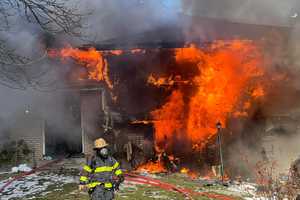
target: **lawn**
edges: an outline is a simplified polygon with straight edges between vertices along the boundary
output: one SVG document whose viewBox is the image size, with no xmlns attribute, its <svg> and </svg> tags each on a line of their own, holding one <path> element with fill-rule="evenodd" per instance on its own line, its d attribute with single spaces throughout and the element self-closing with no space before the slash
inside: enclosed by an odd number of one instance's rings
<svg viewBox="0 0 300 200">
<path fill-rule="evenodd" d="M 42 172 L 37 174 L 31 175 L 15 182 L 2 194 L 1 200 L 20 200 L 18 199 L 27 200 L 31 199 L 42 200 L 88 200 L 89 198 L 88 194 L 84 192 L 80 192 L 78 189 L 78 176 L 73 174 L 58 174 L 51 172 Z M 132 182 L 126 181 L 121 187 L 119 192 L 116 193 L 116 199 L 119 200 L 149 200 L 153 199 L 164 200 L 184 200 L 185 198 L 183 194 L 173 191 L 167 191 L 158 187 L 139 184 Z M 172 184 L 180 188 L 184 188 L 199 192 L 206 192 L 212 194 L 225 194 L 231 196 L 231 199 L 242 199 L 240 195 L 233 194 L 225 187 L 217 185 L 211 186 L 206 186 L 197 181 L 191 179 L 181 174 L 171 174 L 167 175 L 157 176 L 156 178 L 163 182 Z M 194 195 L 192 199 L 199 200 L 215 199 L 213 198 L 209 198 L 204 195 Z M 6 182 L 2 180 L 2 183 L 0 180 L 0 186 Z M 3 178 L 7 178 L 6 174 Z"/>
</svg>

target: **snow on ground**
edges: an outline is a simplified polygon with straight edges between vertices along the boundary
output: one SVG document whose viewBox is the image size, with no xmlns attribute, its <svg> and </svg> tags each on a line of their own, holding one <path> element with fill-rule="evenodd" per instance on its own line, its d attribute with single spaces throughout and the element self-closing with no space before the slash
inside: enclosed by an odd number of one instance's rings
<svg viewBox="0 0 300 200">
<path fill-rule="evenodd" d="M 148 173 L 147 171 L 143 170 L 140 172 L 139 171 L 139 175 L 151 178 L 156 179 L 161 179 L 161 176 L 154 174 Z"/>
<path fill-rule="evenodd" d="M 25 177 L 19 180 L 12 182 L 1 194 L 0 192 L 1 200 L 8 200 L 14 198 L 20 198 L 28 196 L 30 196 L 41 193 L 41 192 L 46 191 L 49 186 L 56 185 L 62 186 L 68 183 L 72 183 L 76 182 L 76 178 L 69 176 L 60 175 L 54 174 L 48 174 L 44 173 L 40 172 L 42 173 L 33 174 Z M 7 179 L 3 181 L 0 181 L 0 188 L 1 188 L 11 179 Z"/>
<path fill-rule="evenodd" d="M 27 167 L 27 164 L 20 164 L 19 166 L 15 167 L 14 166 L 11 170 L 12 173 L 24 172 L 28 172 L 32 171 L 32 167 L 31 169 L 28 165 Z"/>
<path fill-rule="evenodd" d="M 242 196 L 244 196 L 243 199 L 248 200 L 267 200 L 267 198 L 257 195 L 257 185 L 253 183 L 252 183 L 242 182 L 244 183 L 230 185 L 230 188 L 229 186 L 228 190 L 233 192 Z"/>
<path fill-rule="evenodd" d="M 242 194 L 247 194 L 253 196 L 257 195 L 256 194 L 256 185 L 251 183 L 249 183 L 243 182 L 245 183 L 233 184 L 228 187 L 228 190 L 234 192 Z"/>
<path fill-rule="evenodd" d="M 11 172 L 0 172 L 0 175 L 7 174 L 13 173 Z"/>
<path fill-rule="evenodd" d="M 143 194 L 144 197 L 149 197 L 153 199 L 165 199 L 170 200 L 170 197 L 166 195 L 162 195 L 160 191 L 145 191 Z"/>
</svg>

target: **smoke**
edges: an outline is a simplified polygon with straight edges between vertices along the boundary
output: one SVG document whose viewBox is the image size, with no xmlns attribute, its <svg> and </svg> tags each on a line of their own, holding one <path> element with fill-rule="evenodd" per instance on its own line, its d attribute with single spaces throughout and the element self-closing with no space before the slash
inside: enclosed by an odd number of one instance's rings
<svg viewBox="0 0 300 200">
<path fill-rule="evenodd" d="M 257 105 L 254 112 L 246 122 L 240 122 L 239 125 L 242 126 L 238 128 L 230 127 L 233 133 L 240 133 L 225 147 L 226 151 L 227 166 L 232 175 L 241 175 L 244 177 L 250 177 L 255 178 L 256 173 L 258 172 L 257 163 L 262 162 L 268 163 L 264 166 L 271 172 L 271 166 L 273 163 L 272 173 L 276 178 L 281 174 L 287 174 L 289 171 L 291 163 L 299 157 L 300 149 L 299 144 L 300 134 L 299 130 L 300 114 L 299 110 L 300 106 L 299 101 L 300 97 L 298 81 L 294 76 L 299 76 L 299 72 L 294 67 L 282 66 L 281 73 L 288 73 L 288 79 L 273 85 L 272 89 L 261 104 Z"/>
<path fill-rule="evenodd" d="M 83 2 L 81 1 L 82 6 L 80 6 L 83 13 L 90 13 L 87 17 L 84 24 L 86 28 L 83 31 L 83 35 L 89 40 L 96 42 L 102 41 L 113 38 L 129 36 L 139 33 L 143 33 L 143 32 L 167 25 L 175 25 L 178 21 L 179 14 L 181 11 L 181 0 L 165 0 L 157 1 L 135 0 L 128 1 L 118 0 L 104 1 L 106 0 L 90 0 L 89 3 Z"/>
<path fill-rule="evenodd" d="M 259 130 L 257 125 L 253 124 L 251 130 L 243 130 L 246 132 L 248 139 L 242 138 L 237 139 L 235 142 L 230 144 L 230 147 L 225 147 L 226 151 L 226 167 L 225 167 L 232 177 L 237 176 L 248 177 L 255 178 L 259 169 L 256 165 L 260 162 L 264 162 L 266 167 L 270 172 L 272 167 L 272 174 L 275 178 L 283 174 L 288 174 L 291 166 L 291 163 L 299 157 L 300 148 L 299 147 L 299 142 L 300 136 L 299 127 L 291 128 L 296 125 L 292 123 L 292 127 L 281 127 L 286 123 L 290 123 L 291 119 L 287 118 L 280 121 L 273 121 L 274 125 L 271 130 L 265 130 L 266 126 L 261 126 Z M 251 142 L 252 138 L 256 143 Z"/>
<path fill-rule="evenodd" d="M 6 41 L 8 47 L 20 56 L 28 58 L 30 65 L 22 66 L 7 66 L 8 75 L 12 77 L 16 80 L 4 85 L 1 79 L 0 90 L 1 95 L 0 110 L 0 119 L 1 123 L 0 134 L 0 138 L 11 139 L 21 139 L 19 138 L 9 138 L 13 135 L 20 134 L 30 134 L 30 126 L 41 126 L 42 121 L 45 121 L 46 125 L 49 129 L 48 133 L 54 135 L 62 135 L 63 137 L 73 139 L 72 135 L 80 130 L 78 121 L 71 110 L 80 103 L 76 102 L 66 103 L 72 99 L 79 100 L 78 92 L 62 89 L 66 87 L 65 80 L 65 74 L 69 71 L 70 66 L 48 60 L 46 54 L 47 47 L 48 33 L 43 32 L 36 24 L 29 23 L 20 16 L 15 15 L 10 17 L 10 29 L 0 32 L 0 39 Z M 14 130 L 22 130 L 21 133 Z M 76 113 L 80 113 L 79 108 Z M 2 75 L 6 72 L 1 71 Z M 1 140 L 1 143 L 6 141 Z"/>
<path fill-rule="evenodd" d="M 278 0 L 247 0 L 243 1 L 235 0 L 225 0 L 221 1 L 217 0 L 183 0 L 183 4 L 184 12 L 189 15 L 206 17 L 245 23 L 254 24 L 270 25 L 281 26 L 290 26 L 291 17 L 296 11 L 300 9 L 299 4 L 297 0 L 288 0 L 284 1 Z"/>
</svg>

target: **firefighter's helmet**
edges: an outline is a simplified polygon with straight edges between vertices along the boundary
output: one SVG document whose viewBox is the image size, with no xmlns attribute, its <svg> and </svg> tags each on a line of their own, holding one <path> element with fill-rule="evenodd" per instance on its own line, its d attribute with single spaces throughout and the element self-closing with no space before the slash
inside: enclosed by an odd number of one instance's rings
<svg viewBox="0 0 300 200">
<path fill-rule="evenodd" d="M 108 144 L 103 138 L 99 138 L 95 140 L 94 145 L 94 149 L 100 149 L 108 146 Z"/>
</svg>

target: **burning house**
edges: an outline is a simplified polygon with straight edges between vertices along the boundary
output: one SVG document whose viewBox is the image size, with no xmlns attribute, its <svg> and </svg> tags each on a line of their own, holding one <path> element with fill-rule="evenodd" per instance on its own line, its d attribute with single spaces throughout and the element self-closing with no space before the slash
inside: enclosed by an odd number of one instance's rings
<svg viewBox="0 0 300 200">
<path fill-rule="evenodd" d="M 179 199 L 207 198 L 212 199 L 295 199 L 299 195 L 300 159 L 299 155 L 300 127 L 300 92 L 299 3 L 295 0 L 254 0 L 250 1 L 230 0 L 168 0 L 152 1 L 136 0 L 126 1 L 120 0 L 66 1 L 44 0 L 7 0 L 0 4 L 0 15 L 4 16 L 0 24 L 0 85 L 2 96 L 0 114 L 0 199 L 32 199 L 36 198 L 57 199 L 85 199 L 116 195 L 117 199 L 142 199 L 146 198 Z"/>
<path fill-rule="evenodd" d="M 50 50 L 50 56 L 65 59 L 72 58 L 76 63 L 85 67 L 86 71 L 82 74 L 73 72 L 83 92 L 81 96 L 81 124 L 83 147 L 83 152 L 88 154 L 91 150 L 90 145 L 92 140 L 103 135 L 114 144 L 116 152 L 123 151 L 125 142 L 131 142 L 128 136 L 140 138 L 135 144 L 143 149 L 142 141 L 147 140 L 153 141 L 155 152 L 159 155 L 165 152 L 172 157 L 177 157 L 184 162 L 190 163 L 198 157 L 185 158 L 185 154 L 201 155 L 201 159 L 194 165 L 214 165 L 218 163 L 218 158 L 215 150 L 216 132 L 215 124 L 219 121 L 223 125 L 226 143 L 231 143 L 237 138 L 246 138 L 250 130 L 259 135 L 252 134 L 249 138 L 249 144 L 261 136 L 266 118 L 261 106 L 266 104 L 268 97 L 273 95 L 270 88 L 279 86 L 287 80 L 288 72 L 279 67 L 289 64 L 282 60 L 285 51 L 289 51 L 290 46 L 288 42 L 291 32 L 291 28 L 287 26 L 276 26 L 235 23 L 228 21 L 204 18 L 196 18 L 191 25 L 183 22 L 183 26 L 166 27 L 136 35 L 111 39 L 95 45 L 90 44 L 77 48 L 67 47 L 60 50 Z M 91 118 L 87 116 L 96 110 L 89 101 L 93 101 L 100 106 L 102 114 L 93 124 L 101 123 L 102 127 L 95 129 L 91 129 Z M 86 78 L 98 82 L 102 89 L 89 89 Z M 126 137 L 122 145 L 118 144 L 119 138 Z M 201 38 L 192 36 L 202 30 Z M 140 126 L 139 131 L 133 126 Z M 269 48 L 275 46 L 280 48 Z"/>
<path fill-rule="evenodd" d="M 40 159 L 45 155 L 57 155 L 62 151 L 64 155 L 73 154 L 92 154 L 93 139 L 103 137 L 108 140 L 116 156 L 132 162 L 131 166 L 135 167 L 154 157 L 159 159 L 166 154 L 169 160 L 178 162 L 181 166 L 198 169 L 210 167 L 219 163 L 216 139 L 217 135 L 216 123 L 221 121 L 226 164 L 231 165 L 229 155 L 235 147 L 234 143 L 239 140 L 248 140 L 244 145 L 255 146 L 255 142 L 265 134 L 269 121 L 273 119 L 269 114 L 276 116 L 280 112 L 272 109 L 273 103 L 269 99 L 278 99 L 278 94 L 273 89 L 282 87 L 288 80 L 289 72 L 281 67 L 288 65 L 290 61 L 281 59 L 290 48 L 289 38 L 293 28 L 287 26 L 275 26 L 233 22 L 211 18 L 195 17 L 191 20 L 187 16 L 183 16 L 180 25 L 163 27 L 139 34 L 115 38 L 95 44 L 84 45 L 77 47 L 51 48 L 48 53 L 51 59 L 61 59 L 64 65 L 71 66 L 68 75 L 68 88 L 75 91 L 67 105 L 69 114 L 77 125 L 76 129 L 66 129 L 60 132 L 52 131 L 50 123 L 42 120 L 37 120 L 36 127 L 29 131 L 31 135 L 22 137 L 36 151 L 35 155 Z M 166 170 L 158 160 L 141 165 L 138 169 Z M 272 112 L 265 111 L 270 108 Z M 58 149 L 63 146 L 68 148 Z"/>
</svg>

